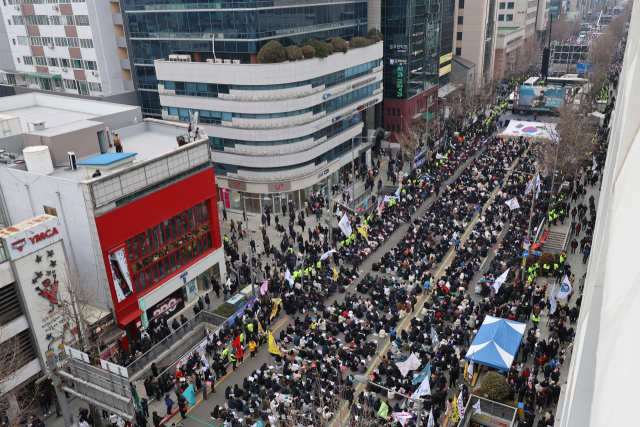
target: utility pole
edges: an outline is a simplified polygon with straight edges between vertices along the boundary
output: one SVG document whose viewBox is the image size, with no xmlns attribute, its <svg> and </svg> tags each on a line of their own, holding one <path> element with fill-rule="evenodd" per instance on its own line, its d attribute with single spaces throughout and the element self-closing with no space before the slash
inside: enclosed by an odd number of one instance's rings
<svg viewBox="0 0 640 427">
<path fill-rule="evenodd" d="M 333 248 L 332 237 L 332 217 L 333 213 L 332 209 L 333 207 L 332 192 L 331 185 L 331 180 L 329 177 L 327 180 L 327 184 L 328 192 L 327 190 L 328 210 L 328 232 L 329 244 L 331 248 Z"/>
<path fill-rule="evenodd" d="M 58 370 L 56 358 L 53 352 L 49 351 L 45 355 L 50 372 L 50 377 L 55 389 L 56 396 L 60 405 L 61 410 L 65 427 L 70 427 L 74 424 L 73 421 L 66 397 L 62 390 L 63 385 L 61 377 L 57 374 Z"/>
</svg>

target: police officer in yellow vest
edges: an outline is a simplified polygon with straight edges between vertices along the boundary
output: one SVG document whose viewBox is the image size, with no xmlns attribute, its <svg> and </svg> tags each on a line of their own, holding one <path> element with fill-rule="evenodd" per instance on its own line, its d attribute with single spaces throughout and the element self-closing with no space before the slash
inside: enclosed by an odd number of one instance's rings
<svg viewBox="0 0 640 427">
<path fill-rule="evenodd" d="M 532 321 L 534 325 L 534 326 L 537 330 L 538 325 L 540 321 L 540 315 L 535 313 L 532 313 Z M 234 365 L 235 367 L 235 364 Z"/>
<path fill-rule="evenodd" d="M 233 368 L 233 371 L 237 370 L 236 369 L 236 359 L 234 354 L 230 354 L 230 360 L 232 364 Z"/>
<path fill-rule="evenodd" d="M 229 353 L 229 349 L 225 348 L 222 352 L 222 358 L 225 359 L 228 357 Z"/>
</svg>

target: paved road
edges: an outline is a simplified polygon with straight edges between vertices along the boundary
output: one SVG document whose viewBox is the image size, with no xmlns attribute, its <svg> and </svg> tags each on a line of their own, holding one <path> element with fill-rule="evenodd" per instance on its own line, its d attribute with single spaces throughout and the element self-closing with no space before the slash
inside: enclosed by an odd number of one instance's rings
<svg viewBox="0 0 640 427">
<path fill-rule="evenodd" d="M 189 410 L 187 419 L 182 421 L 186 427 L 199 426 L 203 423 L 217 427 L 222 424 L 222 420 L 212 420 L 209 414 L 216 405 L 223 405 L 225 401 L 223 391 L 229 385 L 241 384 L 243 379 L 251 374 L 254 369 L 271 360 L 265 345 L 259 351 L 256 358 L 252 360 L 247 356 L 244 363 L 240 364 L 236 372 L 231 372 L 219 381 L 215 388 L 220 392 L 214 395 L 209 394 L 207 401 L 202 400 L 202 396 L 198 395 L 198 404 Z M 395 246 L 408 230 L 409 224 L 405 223 L 395 231 L 389 240 L 379 248 L 379 254 L 383 254 Z M 568 262 L 572 265 L 574 274 L 579 278 L 586 270 L 586 265 L 582 265 L 582 255 L 575 254 L 568 257 Z M 408 325 L 412 317 L 419 312 L 426 300 L 427 295 L 423 295 L 416 305 L 416 312 L 407 316 L 396 329 L 400 330 Z M 290 318 L 286 317 L 279 319 L 271 325 L 274 335 L 278 335 L 279 330 L 290 322 Z M 413 215 L 414 219 L 423 215 L 434 199 L 432 195 Z M 371 264 L 380 257 L 376 253 L 367 259 L 360 268 L 364 271 L 371 271 Z M 549 335 L 546 325 L 546 314 L 542 314 L 540 339 L 546 339 Z M 445 266 L 447 266 L 453 257 L 453 251 L 450 251 L 436 274 L 436 278 L 440 276 Z M 379 353 L 384 354 L 390 342 L 386 340 L 379 343 Z M 566 384 L 566 372 L 569 367 L 561 368 L 561 385 Z M 368 365 L 368 373 L 377 367 L 378 357 Z M 597 199 L 597 187 L 589 188 L 586 200 L 593 193 Z M 341 299 L 345 296 L 338 294 L 328 299 L 329 305 L 336 299 Z M 464 168 L 466 164 L 458 169 L 450 181 L 456 178 Z M 358 281 L 354 281 L 347 290 L 353 292 Z M 489 256 L 484 265 L 488 266 L 494 253 L 490 251 Z M 471 224 L 461 240 L 466 239 L 472 228 Z M 364 387 L 358 385 L 355 392 L 360 393 Z M 477 298 L 473 293 L 473 289 L 468 289 L 473 298 Z M 573 300 L 574 305 L 578 295 L 577 289 Z M 175 422 L 180 416 L 175 416 L 170 422 Z M 569 364 L 570 358 L 566 358 L 565 366 Z M 506 234 L 506 230 L 500 235 L 501 239 Z M 560 406 L 565 393 L 563 389 Z M 471 288 L 477 277 L 470 284 Z M 529 322 L 528 327 L 533 326 Z"/>
</svg>

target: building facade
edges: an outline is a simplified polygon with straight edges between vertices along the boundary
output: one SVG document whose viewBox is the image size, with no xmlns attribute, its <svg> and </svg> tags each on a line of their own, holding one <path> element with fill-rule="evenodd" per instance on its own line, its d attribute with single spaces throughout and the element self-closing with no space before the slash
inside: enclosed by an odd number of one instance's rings
<svg viewBox="0 0 640 427">
<path fill-rule="evenodd" d="M 475 64 L 475 78 L 474 87 L 479 88 L 493 77 L 496 39 L 499 2 L 495 0 L 484 0 L 477 2 L 458 0 L 458 4 L 455 25 L 455 54 Z"/>
<path fill-rule="evenodd" d="M 525 27 L 498 27 L 497 34 L 497 40 L 495 46 L 494 71 L 494 78 L 501 79 L 504 77 L 506 71 L 510 70 L 515 64 L 517 52 L 524 42 L 526 32 Z"/>
<path fill-rule="evenodd" d="M 106 100 L 114 99 L 120 102 L 135 101 L 135 96 L 128 51 L 119 3 L 115 1 L 83 0 L 6 0 L 0 7 L 2 18 L 0 30 L 4 35 L 0 43 L 3 53 L 0 57 L 0 68 L 4 83 L 16 88 L 16 94 L 31 90 L 40 90 L 98 98 Z"/>
<path fill-rule="evenodd" d="M 498 6 L 498 19 L 497 17 L 498 28 L 516 28 L 525 27 L 525 39 L 536 35 L 536 24 L 538 3 L 537 0 L 515 0 L 513 1 L 499 1 Z"/>
<path fill-rule="evenodd" d="M 139 108 L 52 95 L 28 94 L 0 99 L 0 109 L 8 103 L 26 106 L 30 98 L 57 98 L 57 105 L 70 107 L 60 113 L 42 105 L 45 99 L 27 108 L 5 111 L 24 119 L 25 111 L 47 119 L 48 129 L 36 132 L 39 138 L 31 138 L 31 133 L 24 133 L 25 157 L 9 158 L 0 171 L 3 220 L 9 225 L 46 213 L 59 219 L 59 231 L 71 267 L 75 266 L 87 292 L 92 293 L 91 305 L 96 313 L 108 312 L 123 335 L 100 351 L 105 359 L 118 347 L 126 347 L 140 326 L 147 326 L 151 319 L 166 311 L 172 317 L 197 297 L 199 292 L 210 289 L 210 279 L 224 280 L 226 272 L 217 213 L 216 183 L 208 135 L 201 130 L 196 136 L 193 132 L 187 137 L 187 124 L 156 121 L 142 121 Z M 84 110 L 110 108 L 110 114 L 100 117 L 77 116 L 83 120 L 70 123 L 73 103 L 80 103 Z M 72 168 L 68 156 L 66 164 L 59 162 L 58 153 L 69 153 L 79 138 L 84 142 L 85 153 L 76 156 L 76 168 Z M 98 136 L 108 128 L 120 135 L 124 153 L 118 153 Z M 176 137 L 186 137 L 191 143 L 179 145 Z M 122 114 L 128 115 L 125 126 L 117 126 L 123 121 Z M 88 126 L 88 122 L 101 125 L 101 129 Z M 89 139 L 86 129 L 94 133 L 94 139 Z"/>
<path fill-rule="evenodd" d="M 142 110 L 146 117 L 161 118 L 162 112 L 154 61 L 167 58 L 173 54 L 190 54 L 192 62 L 202 62 L 215 58 L 239 61 L 243 64 L 257 63 L 257 54 L 262 46 L 271 40 L 279 41 L 284 46 L 305 44 L 306 38 L 314 38 L 325 42 L 339 36 L 349 41 L 352 37 L 367 35 L 367 2 L 363 0 L 352 0 L 336 3 L 329 3 L 319 0 L 308 2 L 299 1 L 251 2 L 203 2 L 187 3 L 159 0 L 123 0 L 124 7 L 131 43 L 134 67 Z"/>
<path fill-rule="evenodd" d="M 7 397 L 11 406 L 18 406 L 15 395 L 8 391 L 19 388 L 37 377 L 41 369 L 41 365 L 34 339 L 34 330 L 30 328 L 30 324 L 26 314 L 24 300 L 21 296 L 20 289 L 15 277 L 10 256 L 4 242 L 0 238 L 0 344 L 3 348 L 2 353 L 6 354 L 11 349 L 17 347 L 21 353 L 22 366 L 16 367 L 14 374 L 5 372 L 2 376 L 4 382 L 2 386 L 3 395 Z"/>
<path fill-rule="evenodd" d="M 384 119 L 385 131 L 395 133 L 400 132 L 412 121 L 423 116 L 428 111 L 435 117 L 437 110 L 437 97 L 440 72 L 450 69 L 450 58 L 440 61 L 440 49 L 443 5 L 441 0 L 405 0 L 399 1 L 383 0 L 381 6 L 381 25 L 384 38 Z"/>
<path fill-rule="evenodd" d="M 325 187 L 328 177 L 337 185 L 339 169 L 362 155 L 375 144 L 375 135 L 367 133 L 366 122 L 375 129 L 376 106 L 382 102 L 382 42 L 365 47 L 351 49 L 346 53 L 335 53 L 325 58 L 316 58 L 272 64 L 217 63 L 213 60 L 206 62 L 155 61 L 163 119 L 189 122 L 191 113 L 197 113 L 199 126 L 205 129 L 210 138 L 220 196 L 226 208 L 245 209 L 242 194 L 252 195 L 246 206 L 248 212 L 259 212 L 267 205 L 280 214 L 282 205 L 292 201 L 301 207 L 309 194 Z"/>
</svg>

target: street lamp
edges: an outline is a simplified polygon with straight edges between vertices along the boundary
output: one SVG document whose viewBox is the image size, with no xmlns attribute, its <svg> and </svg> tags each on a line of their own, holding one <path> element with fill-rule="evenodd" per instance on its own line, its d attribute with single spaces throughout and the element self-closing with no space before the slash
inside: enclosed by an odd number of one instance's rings
<svg viewBox="0 0 640 427">
<path fill-rule="evenodd" d="M 254 280 L 254 272 L 252 260 L 252 252 L 250 242 L 250 238 L 247 232 L 247 241 L 249 257 L 250 270 L 251 280 L 252 293 L 252 297 L 255 297 L 256 295 Z M 245 215 L 245 220 L 247 223 L 247 231 L 249 231 L 248 218 L 246 211 L 246 199 L 255 199 L 260 200 L 262 199 L 253 197 L 248 197 L 243 194 L 243 208 Z M 267 196 L 261 200 L 271 201 L 271 199 Z"/>
<path fill-rule="evenodd" d="M 354 380 L 363 384 L 371 384 L 375 386 L 385 390 L 399 395 L 407 399 L 414 401 L 417 406 L 414 406 L 416 413 L 418 417 L 418 421 L 417 425 L 420 426 L 421 415 L 424 408 L 424 400 L 420 398 L 412 397 L 398 392 L 394 390 L 390 389 L 372 381 L 367 377 L 363 375 L 353 375 Z"/>
</svg>

